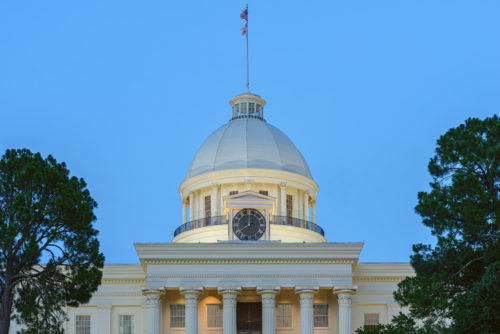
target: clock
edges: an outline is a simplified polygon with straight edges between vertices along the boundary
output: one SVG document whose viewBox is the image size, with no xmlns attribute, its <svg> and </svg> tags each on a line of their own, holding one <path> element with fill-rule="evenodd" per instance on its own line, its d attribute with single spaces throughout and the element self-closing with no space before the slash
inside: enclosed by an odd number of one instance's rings
<svg viewBox="0 0 500 334">
<path fill-rule="evenodd" d="M 266 221 L 264 215 L 260 212 L 254 209 L 243 209 L 236 214 L 233 219 L 232 225 L 234 234 L 241 240 L 257 240 L 261 238 L 264 233 L 266 229 Z"/>
</svg>

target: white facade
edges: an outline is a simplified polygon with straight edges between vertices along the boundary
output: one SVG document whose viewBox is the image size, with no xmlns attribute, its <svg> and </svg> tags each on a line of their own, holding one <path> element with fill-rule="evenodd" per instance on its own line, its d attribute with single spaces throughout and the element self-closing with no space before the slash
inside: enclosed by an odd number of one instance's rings
<svg viewBox="0 0 500 334">
<path fill-rule="evenodd" d="M 87 305 L 68 310 L 67 333 L 160 334 L 195 334 L 199 333 L 228 334 L 242 333 L 285 334 L 317 334 L 326 333 L 347 334 L 366 324 L 387 323 L 401 310 L 393 298 L 398 282 L 415 273 L 409 264 L 386 263 L 370 264 L 357 262 L 364 243 L 328 243 L 322 229 L 316 222 L 315 207 L 318 188 L 304 159 L 288 137 L 263 119 L 265 101 L 255 94 L 243 94 L 231 99 L 233 119 L 210 135 L 195 156 L 179 189 L 184 219 L 170 243 L 156 244 L 141 243 L 134 245 L 141 265 L 105 265 L 102 284 Z"/>
</svg>

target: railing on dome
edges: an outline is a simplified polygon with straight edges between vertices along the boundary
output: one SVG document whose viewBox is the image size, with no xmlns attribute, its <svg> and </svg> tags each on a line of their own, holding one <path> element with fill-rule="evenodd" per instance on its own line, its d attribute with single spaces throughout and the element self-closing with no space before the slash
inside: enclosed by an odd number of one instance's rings
<svg viewBox="0 0 500 334">
<path fill-rule="evenodd" d="M 305 220 L 293 217 L 287 216 L 275 216 L 277 215 L 273 216 L 271 220 L 271 224 L 284 225 L 289 225 L 310 230 L 318 233 L 324 236 L 324 231 L 320 226 L 315 223 Z"/>
<path fill-rule="evenodd" d="M 204 227 L 211 226 L 228 224 L 227 218 L 224 214 L 224 216 L 209 217 L 191 221 L 184 224 L 178 227 L 174 232 L 174 237 L 181 233 L 191 230 Z M 307 229 L 315 232 L 320 234 L 324 237 L 324 230 L 318 225 L 309 221 L 293 217 L 283 216 L 278 216 L 274 215 L 276 216 L 272 216 L 270 223 L 278 225 L 287 225 Z"/>
<path fill-rule="evenodd" d="M 174 232 L 174 237 L 181 233 L 191 230 L 204 227 L 218 225 L 228 224 L 227 219 L 225 215 L 221 216 L 208 217 L 188 222 L 178 227 Z"/>
</svg>

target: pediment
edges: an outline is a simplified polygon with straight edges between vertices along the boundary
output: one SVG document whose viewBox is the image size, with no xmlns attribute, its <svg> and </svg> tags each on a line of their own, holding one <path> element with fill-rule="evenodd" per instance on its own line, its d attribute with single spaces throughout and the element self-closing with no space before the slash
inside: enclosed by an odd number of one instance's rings
<svg viewBox="0 0 500 334">
<path fill-rule="evenodd" d="M 270 201 L 268 200 L 274 201 L 274 198 L 252 191 L 245 191 L 240 193 L 239 193 L 225 197 L 226 200 L 240 200 L 259 201 Z"/>
<path fill-rule="evenodd" d="M 223 199 L 227 208 L 254 208 L 271 209 L 275 202 L 275 198 L 268 196 L 252 191 L 247 191 L 228 196 Z"/>
</svg>

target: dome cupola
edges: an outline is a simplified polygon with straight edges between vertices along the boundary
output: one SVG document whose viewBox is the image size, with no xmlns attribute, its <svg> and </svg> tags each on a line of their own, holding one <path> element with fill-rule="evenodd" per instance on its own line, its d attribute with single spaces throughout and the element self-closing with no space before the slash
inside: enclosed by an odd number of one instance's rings
<svg viewBox="0 0 500 334">
<path fill-rule="evenodd" d="M 230 104 L 232 108 L 232 119 L 212 133 L 203 143 L 190 164 L 186 175 L 186 179 L 205 173 L 225 170 L 254 168 L 280 170 L 298 174 L 312 179 L 312 175 L 308 166 L 302 155 L 290 139 L 280 130 L 263 119 L 264 108 L 266 101 L 258 95 L 250 93 L 244 93 L 231 99 Z"/>
<path fill-rule="evenodd" d="M 255 118 L 263 120 L 264 118 L 264 107 L 266 103 L 264 99 L 257 95 L 249 92 L 238 95 L 230 100 L 230 104 L 232 108 L 232 119 L 243 118 Z"/>
<path fill-rule="evenodd" d="M 174 233 L 173 242 L 265 241 L 298 242 L 325 242 L 324 232 L 315 222 L 315 206 L 318 187 L 304 158 L 291 140 L 280 130 L 264 120 L 264 108 L 266 101 L 260 96 L 248 91 L 231 99 L 232 116 L 230 120 L 210 134 L 200 147 L 190 164 L 184 182 L 179 186 L 183 207 L 183 223 Z"/>
</svg>

